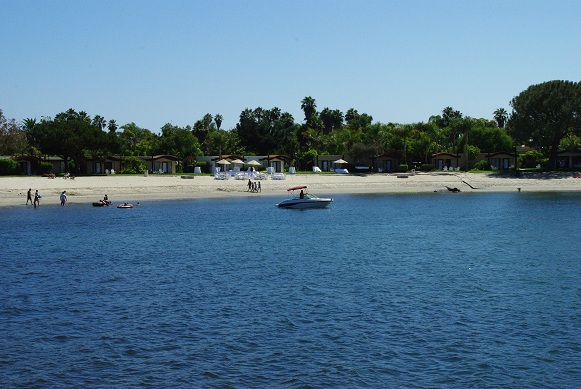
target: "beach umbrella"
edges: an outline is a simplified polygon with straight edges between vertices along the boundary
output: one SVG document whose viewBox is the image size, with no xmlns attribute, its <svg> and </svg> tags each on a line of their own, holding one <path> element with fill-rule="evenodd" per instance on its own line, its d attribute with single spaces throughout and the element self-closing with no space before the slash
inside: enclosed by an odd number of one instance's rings
<svg viewBox="0 0 581 389">
<path fill-rule="evenodd" d="M 239 159 L 236 159 L 230 162 L 233 164 L 244 164 L 244 162 L 243 161 Z"/>
<path fill-rule="evenodd" d="M 343 164 L 348 163 L 348 162 L 342 159 L 339 159 L 333 162 L 336 164 Z"/>
<path fill-rule="evenodd" d="M 222 159 L 216 162 L 216 163 L 220 165 L 230 165 L 230 162 L 224 159 Z M 225 172 L 225 168 L 223 167 L 222 168 Z"/>
<path fill-rule="evenodd" d="M 252 160 L 250 161 L 245 163 L 246 165 L 253 166 L 261 166 L 261 165 L 258 161 L 254 160 Z"/>
</svg>

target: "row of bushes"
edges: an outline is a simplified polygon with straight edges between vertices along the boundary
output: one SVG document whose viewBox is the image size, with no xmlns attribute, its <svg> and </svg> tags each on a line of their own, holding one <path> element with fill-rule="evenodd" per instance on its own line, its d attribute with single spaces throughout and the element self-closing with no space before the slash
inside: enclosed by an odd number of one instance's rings
<svg viewBox="0 0 581 389">
<path fill-rule="evenodd" d="M 0 175 L 17 175 L 22 174 L 20 163 L 10 158 L 0 159 Z M 52 169 L 52 164 L 48 162 L 40 162 L 38 166 L 38 174 L 43 174 L 50 173 Z"/>
<path fill-rule="evenodd" d="M 13 175 L 20 174 L 20 164 L 16 161 L 12 159 L 0 159 L 0 175 Z"/>
</svg>

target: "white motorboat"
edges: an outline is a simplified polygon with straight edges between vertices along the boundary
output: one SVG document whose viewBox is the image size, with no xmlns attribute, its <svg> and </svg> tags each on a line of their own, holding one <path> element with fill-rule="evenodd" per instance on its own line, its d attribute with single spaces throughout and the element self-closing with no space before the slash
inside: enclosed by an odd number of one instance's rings
<svg viewBox="0 0 581 389">
<path fill-rule="evenodd" d="M 308 208 L 323 208 L 328 206 L 333 200 L 332 198 L 320 198 L 315 195 L 306 192 L 307 186 L 296 186 L 286 189 L 290 193 L 292 197 L 277 204 L 279 208 L 305 209 Z"/>
</svg>

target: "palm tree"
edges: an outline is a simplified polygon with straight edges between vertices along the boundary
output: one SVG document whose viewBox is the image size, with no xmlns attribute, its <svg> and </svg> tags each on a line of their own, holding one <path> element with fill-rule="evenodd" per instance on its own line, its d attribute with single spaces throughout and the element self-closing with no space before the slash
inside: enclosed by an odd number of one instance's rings
<svg viewBox="0 0 581 389">
<path fill-rule="evenodd" d="M 503 108 L 498 108 L 498 109 L 494 111 L 494 118 L 499 128 L 504 128 L 505 124 L 506 123 L 508 119 L 508 115 L 507 111 Z"/>
<path fill-rule="evenodd" d="M 221 114 L 217 114 L 214 116 L 214 120 L 216 125 L 217 130 L 220 130 L 223 119 L 222 115 Z"/>
<path fill-rule="evenodd" d="M 463 116 L 461 112 L 457 110 L 454 110 L 452 107 L 448 106 L 442 110 L 442 114 L 440 123 L 440 127 L 447 127 L 451 125 L 452 119 L 458 118 L 462 118 Z"/>
<path fill-rule="evenodd" d="M 115 133 L 118 127 L 115 120 L 114 119 L 110 119 L 108 123 L 108 129 L 110 133 Z"/>
<path fill-rule="evenodd" d="M 304 111 L 305 117 L 307 124 L 311 121 L 312 116 L 316 113 L 316 104 L 315 99 L 310 96 L 306 96 L 301 102 L 301 109 Z"/>
<path fill-rule="evenodd" d="M 80 111 L 78 114 L 78 120 L 85 121 L 89 123 L 90 123 L 90 116 L 84 111 Z"/>
<path fill-rule="evenodd" d="M 343 115 L 341 111 L 336 109 L 337 110 L 332 110 L 328 108 L 325 108 L 320 112 L 319 117 L 323 124 L 324 134 L 328 134 L 332 131 L 341 128 L 343 120 Z"/>
<path fill-rule="evenodd" d="M 343 114 L 339 109 L 335 109 L 332 113 L 333 121 L 333 129 L 339 129 L 342 127 L 343 121 Z"/>
<path fill-rule="evenodd" d="M 92 124 L 102 130 L 103 130 L 106 125 L 106 121 L 105 118 L 99 115 L 95 115 L 93 119 Z"/>
<path fill-rule="evenodd" d="M 37 123 L 36 118 L 27 118 L 22 121 L 23 126 L 26 131 L 30 131 L 35 127 Z"/>
</svg>

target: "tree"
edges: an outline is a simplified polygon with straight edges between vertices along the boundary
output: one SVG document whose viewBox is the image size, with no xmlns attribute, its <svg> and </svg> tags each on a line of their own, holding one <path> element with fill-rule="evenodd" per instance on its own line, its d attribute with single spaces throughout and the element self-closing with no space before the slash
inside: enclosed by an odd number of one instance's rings
<svg viewBox="0 0 581 389">
<path fill-rule="evenodd" d="M 383 154 L 382 136 L 383 126 L 379 123 L 375 123 L 366 127 L 363 133 L 363 142 L 373 150 L 369 157 L 375 157 L 379 155 Z M 376 166 L 373 167 L 376 168 Z"/>
<path fill-rule="evenodd" d="M 309 124 L 312 118 L 316 113 L 316 107 L 317 107 L 315 99 L 310 96 L 306 96 L 301 102 L 301 108 L 304 112 L 305 117 L 305 121 Z"/>
<path fill-rule="evenodd" d="M 466 164 L 465 170 L 467 171 L 472 168 L 473 162 L 477 157 L 481 151 L 478 147 L 471 145 L 466 144 L 464 148 L 464 153 L 466 156 L 466 160 L 467 166 Z"/>
<path fill-rule="evenodd" d="M 222 122 L 223 122 L 223 118 L 221 114 L 216 114 L 214 117 L 214 121 L 216 125 L 216 129 L 219 130 L 220 130 Z"/>
<path fill-rule="evenodd" d="M 108 123 L 108 129 L 110 133 L 115 133 L 118 128 L 118 126 L 115 120 L 114 119 L 110 119 Z"/>
<path fill-rule="evenodd" d="M 126 156 L 150 156 L 155 150 L 158 136 L 147 129 L 138 127 L 135 123 L 132 122 L 121 126 L 122 132 L 118 134 L 121 153 Z"/>
<path fill-rule="evenodd" d="M 240 143 L 237 133 L 234 131 L 221 130 L 213 130 L 207 138 L 205 144 L 206 149 L 205 152 L 208 155 L 235 154 L 240 155 L 244 154 L 244 150 Z"/>
<path fill-rule="evenodd" d="M 346 154 L 348 150 L 354 142 L 353 142 L 350 130 L 346 128 L 341 128 L 328 135 L 328 139 L 326 141 L 326 147 L 325 151 L 331 154 L 341 155 Z"/>
<path fill-rule="evenodd" d="M 565 138 L 560 142 L 559 149 L 573 150 L 580 149 L 581 149 L 581 136 L 573 135 L 575 134 L 571 134 Z"/>
<path fill-rule="evenodd" d="M 493 121 L 482 119 L 471 119 L 470 138 L 470 144 L 476 146 L 483 152 L 512 151 L 514 142 L 507 133 L 505 129 L 500 127 Z"/>
<path fill-rule="evenodd" d="M 450 121 L 448 126 L 444 128 L 444 133 L 446 133 L 448 137 L 447 150 L 453 153 L 457 153 L 463 149 L 462 144 L 465 144 L 467 142 L 466 138 L 468 134 L 472 127 L 473 119 L 469 117 L 453 117 Z"/>
<path fill-rule="evenodd" d="M 125 174 L 140 174 L 144 172 L 147 168 L 146 161 L 137 157 L 131 156 L 123 159 L 123 166 L 120 173 Z"/>
<path fill-rule="evenodd" d="M 310 149 L 300 154 L 297 159 L 297 162 L 299 169 L 304 170 L 308 170 L 309 168 L 315 164 L 315 160 L 318 154 L 317 150 L 311 149 Z"/>
<path fill-rule="evenodd" d="M 367 165 L 367 161 L 374 156 L 376 151 L 373 146 L 362 142 L 357 142 L 349 149 L 349 153 L 352 158 L 355 165 Z"/>
<path fill-rule="evenodd" d="M 571 135 L 581 136 L 581 83 L 569 81 L 556 80 L 530 86 L 511 100 L 512 113 L 508 122 L 510 135 L 520 144 L 527 144 L 537 148 L 549 157 L 549 167 L 557 169 L 557 155 L 561 139 Z"/>
<path fill-rule="evenodd" d="M 192 130 L 193 134 L 198 140 L 200 144 L 204 144 L 209 133 L 216 128 L 213 122 L 213 118 L 211 114 L 206 113 L 203 118 L 195 122 Z M 221 120 L 220 123 L 221 125 Z"/>
<path fill-rule="evenodd" d="M 432 116 L 429 121 L 431 122 L 435 122 L 440 128 L 444 128 L 450 126 L 452 119 L 457 118 L 457 119 L 462 118 L 462 114 L 459 110 L 455 110 L 449 106 L 442 110 L 442 115 Z"/>
<path fill-rule="evenodd" d="M 99 115 L 95 115 L 92 122 L 93 125 L 101 129 L 103 131 L 106 126 L 106 122 L 105 118 Z"/>
<path fill-rule="evenodd" d="M 263 115 L 262 114 L 263 109 L 259 107 L 254 110 L 247 108 L 241 112 L 238 122 L 234 130 L 240 140 L 242 147 L 247 150 L 251 150 L 256 153 L 260 147 L 258 144 L 261 136 L 263 135 L 259 127 L 259 123 Z"/>
<path fill-rule="evenodd" d="M 159 152 L 162 154 L 174 155 L 178 157 L 183 161 L 191 157 L 202 154 L 197 138 L 193 135 L 190 127 L 182 128 L 168 123 L 162 127 L 162 133 L 159 144 Z"/>
<path fill-rule="evenodd" d="M 24 126 L 25 131 L 32 130 L 37 123 L 37 122 L 36 118 L 27 118 L 22 121 L 23 128 Z"/>
<path fill-rule="evenodd" d="M 65 161 L 65 168 L 68 172 L 68 162 L 71 158 L 75 162 L 74 166 L 77 173 L 85 173 L 86 167 L 84 160 L 87 155 L 97 155 L 106 152 L 110 143 L 110 139 L 102 129 L 93 125 L 88 115 L 82 111 L 78 113 L 71 108 L 67 111 L 56 115 L 54 120 L 48 119 L 44 119 L 27 132 L 28 139 L 31 144 L 38 147 L 41 152 L 48 155 L 57 155 L 62 157 Z"/>
<path fill-rule="evenodd" d="M 357 110 L 351 107 L 345 114 L 345 120 L 350 128 L 354 131 L 364 128 L 370 125 L 373 119 L 371 116 L 365 113 L 359 114 Z"/>
<path fill-rule="evenodd" d="M 341 111 L 336 109 L 337 110 L 332 110 L 328 108 L 324 108 L 319 114 L 319 118 L 321 119 L 323 126 L 323 133 L 328 134 L 332 131 L 341 128 L 343 121 L 343 115 Z"/>
<path fill-rule="evenodd" d="M 507 111 L 503 108 L 498 108 L 498 109 L 494 111 L 494 119 L 496 122 L 499 128 L 504 128 L 505 124 L 506 123 L 508 119 L 508 115 Z"/>
<path fill-rule="evenodd" d="M 2 110 L 0 108 L 0 155 L 10 155 L 23 154 L 27 147 L 26 134 L 16 122 L 14 119 L 7 119 L 4 115 Z"/>
<path fill-rule="evenodd" d="M 451 107 L 449 106 L 445 108 L 444 108 L 442 112 L 442 118 L 444 126 L 449 126 L 451 123 L 452 119 L 459 119 L 463 116 L 461 112 L 457 110 L 455 110 Z"/>
<path fill-rule="evenodd" d="M 269 110 L 259 107 L 253 110 L 245 109 L 240 115 L 240 119 L 234 131 L 237 135 L 243 148 L 261 155 L 276 153 L 294 153 L 296 149 L 296 137 L 297 127 L 294 122 L 293 116 L 286 112 L 283 113 L 279 108 L 275 107 Z"/>
<path fill-rule="evenodd" d="M 211 155 L 222 155 L 224 150 L 227 150 L 226 146 L 228 141 L 228 135 L 226 131 L 222 130 L 217 130 L 210 133 L 205 142 L 208 147 L 208 153 Z"/>
</svg>

